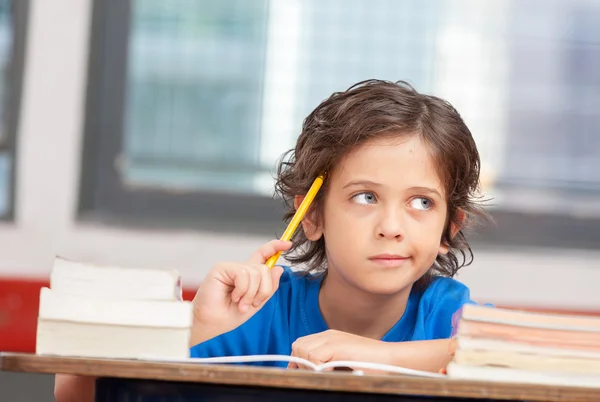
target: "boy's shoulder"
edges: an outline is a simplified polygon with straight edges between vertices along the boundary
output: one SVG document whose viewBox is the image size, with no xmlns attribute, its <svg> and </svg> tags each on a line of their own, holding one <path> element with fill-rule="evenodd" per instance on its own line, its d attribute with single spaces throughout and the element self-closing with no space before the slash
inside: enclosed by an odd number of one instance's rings
<svg viewBox="0 0 600 402">
<path fill-rule="evenodd" d="M 319 277 L 301 270 L 294 270 L 289 266 L 285 266 L 281 265 L 284 270 L 282 275 L 280 279 L 280 287 L 303 287 L 310 283 L 315 281 L 319 281 Z"/>
<path fill-rule="evenodd" d="M 429 286 L 425 289 L 425 293 L 442 293 L 451 292 L 451 294 L 459 294 L 470 293 L 469 287 L 463 283 L 453 278 L 446 277 L 440 276 L 434 276 Z"/>
<path fill-rule="evenodd" d="M 435 276 L 426 288 L 421 291 L 420 304 L 427 306 L 429 311 L 440 309 L 454 309 L 461 306 L 466 303 L 472 303 L 470 291 L 469 287 L 456 279 L 445 277 Z"/>
<path fill-rule="evenodd" d="M 464 284 L 452 278 L 435 276 L 428 286 L 419 292 L 416 292 L 415 297 L 420 296 L 415 306 L 417 311 L 417 325 L 413 334 L 413 340 L 438 339 L 447 338 L 451 336 L 453 315 L 464 305 L 474 303 L 471 299 L 469 288 Z"/>
<path fill-rule="evenodd" d="M 292 270 L 291 266 L 283 265 L 280 266 L 284 269 L 282 275 L 280 279 L 280 284 L 283 283 L 291 283 L 292 281 L 296 281 L 301 278 L 301 274 L 300 276 L 299 273 Z"/>
<path fill-rule="evenodd" d="M 322 276 L 307 272 L 297 268 L 293 269 L 288 266 L 282 266 L 284 270 L 279 282 L 279 286 L 275 297 L 279 302 L 279 307 L 287 306 L 296 306 L 303 305 L 318 292 L 322 280 Z"/>
</svg>

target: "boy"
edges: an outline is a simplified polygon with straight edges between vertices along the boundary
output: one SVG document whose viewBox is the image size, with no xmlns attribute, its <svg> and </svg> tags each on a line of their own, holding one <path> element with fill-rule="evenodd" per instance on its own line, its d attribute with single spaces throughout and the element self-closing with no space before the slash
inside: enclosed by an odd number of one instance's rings
<svg viewBox="0 0 600 402">
<path fill-rule="evenodd" d="M 225 262 L 214 265 L 196 293 L 191 355 L 198 357 L 261 354 L 289 354 L 305 358 L 317 364 L 333 360 L 356 360 L 390 364 L 421 370 L 439 371 L 451 360 L 449 353 L 452 315 L 465 303 L 471 303 L 468 288 L 451 278 L 461 267 L 472 261 L 472 254 L 463 232 L 465 226 L 473 217 L 485 215 L 476 202 L 479 183 L 479 154 L 469 130 L 453 107 L 439 98 L 420 94 L 407 84 L 370 80 L 358 84 L 325 100 L 305 120 L 294 151 L 279 164 L 276 188 L 289 207 L 284 219 L 289 220 L 315 178 L 324 172 L 328 176 L 292 242 L 272 241 L 263 246 L 246 262 Z M 55 393 L 58 402 L 92 395 L 93 382 L 79 378 L 57 376 Z M 300 265 L 300 274 L 287 267 L 267 268 L 264 262 L 278 251 L 287 251 L 289 262 Z"/>
</svg>

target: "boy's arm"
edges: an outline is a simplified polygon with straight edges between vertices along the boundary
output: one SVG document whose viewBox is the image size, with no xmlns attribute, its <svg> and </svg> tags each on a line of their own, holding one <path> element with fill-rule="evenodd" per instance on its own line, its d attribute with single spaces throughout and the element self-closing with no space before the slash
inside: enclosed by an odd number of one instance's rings
<svg viewBox="0 0 600 402">
<path fill-rule="evenodd" d="M 378 363 L 392 365 L 422 371 L 438 372 L 446 367 L 453 357 L 454 349 L 454 340 L 450 339 L 427 340 L 421 341 L 391 342 L 382 341 L 334 330 L 328 330 L 323 332 L 306 336 L 298 339 L 292 346 L 292 355 L 306 359 L 316 364 L 338 360 L 345 360 Z M 297 368 L 296 364 L 290 363 L 288 367 Z"/>
<path fill-rule="evenodd" d="M 95 382 L 95 377 L 78 376 L 63 374 L 56 374 L 55 379 L 54 395 L 56 402 L 94 402 Z"/>
<path fill-rule="evenodd" d="M 454 347 L 455 340 L 451 339 L 440 339 L 438 340 L 414 341 L 389 343 L 387 347 L 390 352 L 390 356 L 391 360 L 389 364 L 423 371 L 438 372 L 446 367 L 453 357 Z"/>
</svg>

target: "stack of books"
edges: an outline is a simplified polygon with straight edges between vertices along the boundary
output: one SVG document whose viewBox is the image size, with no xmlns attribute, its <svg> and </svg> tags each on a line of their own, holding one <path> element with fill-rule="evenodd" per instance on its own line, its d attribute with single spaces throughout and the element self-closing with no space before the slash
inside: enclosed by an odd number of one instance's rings
<svg viewBox="0 0 600 402">
<path fill-rule="evenodd" d="M 189 358 L 189 346 L 193 316 L 193 308 L 191 302 L 183 301 L 180 276 L 176 270 L 162 270 L 123 268 L 82 263 L 56 258 L 53 265 L 50 278 L 50 288 L 41 288 L 36 338 L 36 354 L 112 358 L 140 358 L 146 356 L 154 356 L 158 358 Z"/>
<path fill-rule="evenodd" d="M 520 311 L 473 305 L 465 305 L 455 316 L 455 351 L 453 360 L 448 366 L 446 371 L 449 378 L 535 384 L 592 387 L 600 387 L 600 318 L 589 316 L 579 316 L 541 313 Z"/>
</svg>

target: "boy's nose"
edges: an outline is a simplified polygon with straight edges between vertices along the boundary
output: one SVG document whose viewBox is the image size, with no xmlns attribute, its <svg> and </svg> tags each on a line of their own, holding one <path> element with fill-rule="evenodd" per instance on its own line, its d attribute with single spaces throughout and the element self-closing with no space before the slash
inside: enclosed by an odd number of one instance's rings
<svg viewBox="0 0 600 402">
<path fill-rule="evenodd" d="M 378 226 L 376 231 L 378 239 L 379 238 L 395 239 L 400 240 L 403 236 L 403 226 L 401 220 L 400 213 L 393 211 L 388 211 L 382 215 L 379 221 Z"/>
</svg>

